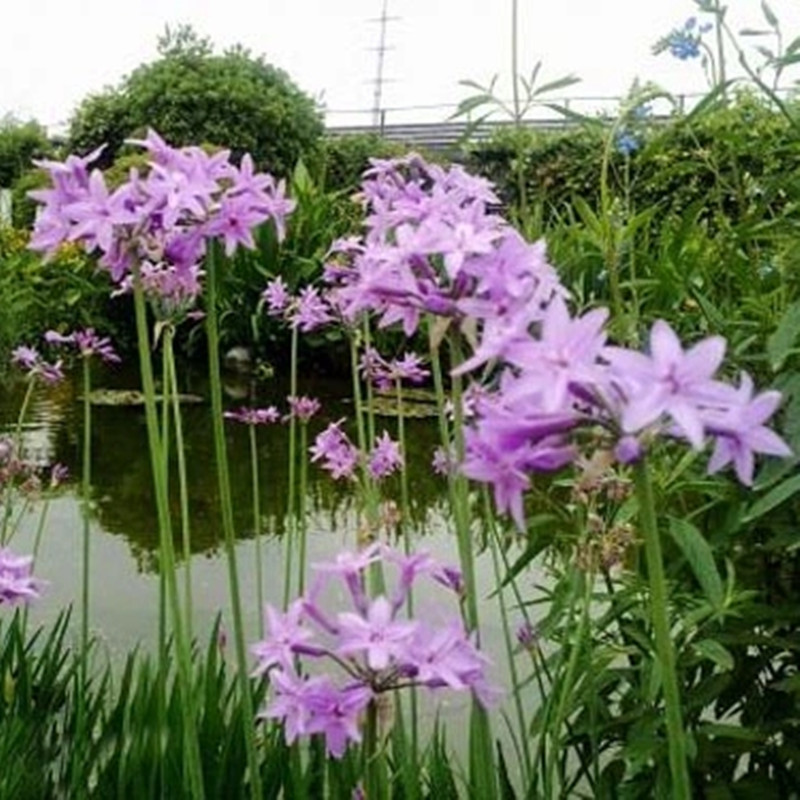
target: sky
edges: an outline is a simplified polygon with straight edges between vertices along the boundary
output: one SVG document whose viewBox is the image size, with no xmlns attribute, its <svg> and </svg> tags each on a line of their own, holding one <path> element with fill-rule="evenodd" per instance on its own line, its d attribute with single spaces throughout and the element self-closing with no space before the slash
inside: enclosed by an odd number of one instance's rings
<svg viewBox="0 0 800 800">
<path fill-rule="evenodd" d="M 0 38 L 0 115 L 37 119 L 54 130 L 61 130 L 82 98 L 118 82 L 134 68 L 157 57 L 157 40 L 167 27 L 187 23 L 212 40 L 218 50 L 239 43 L 289 73 L 295 83 L 326 106 L 328 125 L 370 123 L 380 28 L 378 22 L 383 0 L 106 0 L 3 0 Z M 519 0 L 519 65 L 525 74 L 540 60 L 543 81 L 575 73 L 582 81 L 559 95 L 590 99 L 574 100 L 573 107 L 590 114 L 604 104 L 595 98 L 624 96 L 635 78 L 654 81 L 673 93 L 703 92 L 704 76 L 697 61 L 681 62 L 667 55 L 653 56 L 652 44 L 697 11 L 692 0 Z M 467 79 L 486 84 L 497 73 L 499 94 L 510 96 L 511 0 L 388 0 L 388 16 L 382 106 L 388 109 L 386 122 L 442 121 L 452 113 L 452 107 L 472 92 L 458 82 Z M 731 27 L 764 27 L 761 0 L 728 0 Z M 800 2 L 796 0 L 767 0 L 779 19 L 786 42 L 800 34 Z M 748 43 L 772 46 L 774 40 L 767 37 Z"/>
</svg>

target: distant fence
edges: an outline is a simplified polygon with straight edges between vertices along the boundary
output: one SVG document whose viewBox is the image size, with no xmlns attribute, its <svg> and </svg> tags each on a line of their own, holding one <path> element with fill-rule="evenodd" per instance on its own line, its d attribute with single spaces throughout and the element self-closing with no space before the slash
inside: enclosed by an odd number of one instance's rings
<svg viewBox="0 0 800 800">
<path fill-rule="evenodd" d="M 374 133 L 392 141 L 422 146 L 435 151 L 452 149 L 467 137 L 473 142 L 485 141 L 497 131 L 513 127 L 516 123 L 506 119 L 488 118 L 478 122 L 468 116 L 453 120 L 458 104 L 434 104 L 425 105 L 389 107 L 376 112 L 362 109 L 325 110 L 326 130 L 329 135 L 338 136 Z M 616 116 L 624 99 L 618 96 L 588 96 L 584 97 L 554 98 L 547 103 L 541 103 L 532 108 L 523 121 L 523 125 L 545 130 L 558 130 L 575 124 L 569 114 L 559 113 L 558 108 L 591 117 L 601 115 Z M 680 113 L 690 109 L 704 94 L 685 94 L 675 96 L 673 102 L 660 98 L 651 104 L 654 122 L 665 118 L 676 111 Z M 479 119 L 482 109 L 478 109 L 473 116 Z M 492 110 L 487 104 L 485 111 Z"/>
<path fill-rule="evenodd" d="M 488 105 L 473 112 L 473 122 L 468 116 L 453 120 L 458 104 L 434 104 L 425 105 L 389 107 L 376 112 L 363 109 L 324 110 L 327 134 L 333 136 L 365 134 L 377 134 L 388 140 L 426 148 L 433 151 L 447 151 L 455 148 L 467 138 L 472 142 L 485 141 L 498 131 L 513 127 L 516 123 L 507 119 L 489 118 L 476 122 L 482 111 L 492 110 Z M 523 121 L 524 126 L 544 130 L 558 130 L 576 124 L 569 112 L 589 117 L 616 117 L 625 98 L 618 96 L 579 96 L 566 98 L 553 98 L 532 108 Z M 657 124 L 666 121 L 674 115 L 688 112 L 707 94 L 702 93 L 674 94 L 671 99 L 660 97 L 647 104 L 651 110 L 647 121 Z M 780 89 L 780 94 L 787 94 L 792 90 Z M 568 113 L 559 113 L 559 107 Z"/>
</svg>

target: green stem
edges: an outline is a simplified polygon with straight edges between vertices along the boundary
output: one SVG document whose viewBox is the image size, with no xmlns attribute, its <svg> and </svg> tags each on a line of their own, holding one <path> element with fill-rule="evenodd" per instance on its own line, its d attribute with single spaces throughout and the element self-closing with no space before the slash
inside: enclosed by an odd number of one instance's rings
<svg viewBox="0 0 800 800">
<path fill-rule="evenodd" d="M 75 757 L 72 778 L 74 790 L 85 781 L 84 768 L 84 749 L 81 744 L 86 741 L 86 696 L 88 680 L 89 640 L 90 564 L 90 506 L 91 484 L 91 411 L 90 395 L 91 387 L 89 357 L 82 357 L 83 420 L 82 469 L 81 491 L 82 497 L 82 531 L 81 550 L 82 554 L 81 575 L 81 603 L 80 648 L 77 695 L 76 724 L 76 740 L 79 744 L 75 749 Z"/>
<path fill-rule="evenodd" d="M 568 720 L 567 707 L 570 699 L 573 695 L 574 684 L 580 656 L 584 651 L 584 641 L 589 627 L 591 602 L 594 576 L 592 572 L 585 574 L 579 570 L 575 572 L 583 589 L 583 598 L 581 614 L 575 639 L 570 649 L 570 654 L 564 678 L 559 687 L 559 694 L 555 714 L 554 722 L 549 731 L 552 741 L 551 756 L 548 760 L 547 775 L 547 785 L 552 789 L 554 785 L 553 774 L 557 759 L 563 765 L 562 755 L 565 749 L 561 743 L 561 729 Z M 563 791 L 564 781 L 563 770 L 560 779 Z"/>
<path fill-rule="evenodd" d="M 82 463 L 82 495 L 83 499 L 82 512 L 82 581 L 81 604 L 81 682 L 84 683 L 86 678 L 86 661 L 88 649 L 89 629 L 90 575 L 90 507 L 91 485 L 91 408 L 90 395 L 91 387 L 90 366 L 88 357 L 82 357 L 83 396 L 83 413 L 84 429 Z"/>
<path fill-rule="evenodd" d="M 288 488 L 287 495 L 287 527 L 285 535 L 286 544 L 284 570 L 284 593 L 283 602 L 284 610 L 288 607 L 291 595 L 292 579 L 292 569 L 294 542 L 296 527 L 296 513 L 295 509 L 296 495 L 296 451 L 297 421 L 293 413 L 289 422 Z M 297 398 L 297 372 L 298 340 L 299 334 L 297 326 L 292 328 L 291 345 L 290 384 L 290 397 Z"/>
<path fill-rule="evenodd" d="M 194 708 L 191 652 L 190 645 L 186 638 L 175 573 L 175 564 L 163 446 L 160 439 L 158 414 L 148 331 L 145 301 L 139 266 L 135 264 L 132 271 L 138 346 L 141 376 L 144 395 L 148 440 L 158 519 L 161 567 L 167 596 L 166 601 L 170 612 L 177 656 L 181 696 L 180 706 L 183 717 L 183 732 L 189 795 L 199 800 L 205 796 L 197 730 Z"/>
<path fill-rule="evenodd" d="M 720 0 L 716 0 L 714 8 L 715 18 L 715 31 L 717 50 L 717 85 L 724 86 L 727 80 L 726 73 L 726 63 L 724 43 L 723 28 L 724 21 L 723 19 L 724 11 L 721 7 Z M 723 88 L 723 98 L 727 100 L 727 88 Z"/>
<path fill-rule="evenodd" d="M 212 410 L 212 420 L 224 538 L 228 569 L 230 598 L 234 627 L 234 636 L 242 705 L 242 720 L 253 798 L 262 797 L 261 778 L 256 750 L 253 701 L 250 684 L 248 659 L 244 632 L 236 555 L 235 531 L 226 445 L 224 435 L 217 310 L 217 268 L 220 257 L 220 245 L 216 241 L 211 243 L 207 260 L 207 301 L 206 318 Z"/>
<path fill-rule="evenodd" d="M 17 459 L 22 457 L 22 429 L 33 392 L 36 378 L 30 375 L 16 423 L 14 438 L 14 455 Z M 9 544 L 11 535 L 15 529 L 13 526 L 9 534 L 9 523 L 12 517 L 12 507 L 13 481 L 8 481 L 5 488 L 3 499 L 3 514 L 2 529 L 0 533 L 0 546 L 5 546 Z"/>
<path fill-rule="evenodd" d="M 409 555 L 412 549 L 411 536 L 410 505 L 408 479 L 408 455 L 406 443 L 404 406 L 401 379 L 396 379 L 397 420 L 397 435 L 403 458 L 403 464 L 400 477 L 401 487 L 400 527 L 405 554 Z M 418 748 L 419 744 L 418 727 L 418 698 L 416 689 L 412 688 L 410 694 L 412 762 L 415 768 L 418 762 Z M 409 619 L 414 619 L 414 604 L 413 589 L 409 587 L 407 599 L 407 608 Z"/>
<path fill-rule="evenodd" d="M 524 784 L 528 785 L 532 777 L 533 773 L 530 751 L 528 744 L 528 728 L 522 703 L 521 693 L 522 689 L 516 665 L 512 636 L 500 567 L 499 552 L 500 548 L 499 535 L 488 492 L 485 488 L 483 492 L 485 518 L 489 529 L 490 546 L 497 590 L 498 603 L 505 643 L 506 654 L 512 685 L 513 696 L 523 760 L 523 776 Z"/>
<path fill-rule="evenodd" d="M 644 539 L 650 594 L 651 613 L 657 654 L 662 680 L 669 751 L 669 760 L 672 783 L 672 797 L 676 800 L 687 800 L 692 796 L 687 763 L 686 741 L 682 718 L 680 697 L 677 679 L 676 660 L 670 629 L 666 582 L 664 572 L 652 484 L 646 462 L 642 460 L 635 467 L 635 483 L 639 509 L 640 530 Z"/>
<path fill-rule="evenodd" d="M 469 488 L 465 475 L 451 471 L 447 474 L 451 508 L 455 525 L 460 564 L 465 588 L 462 610 L 467 627 L 480 636 L 474 561 L 469 518 Z M 491 726 L 485 709 L 473 698 L 470 715 L 469 758 L 469 775 L 470 791 L 476 796 L 489 800 L 497 796 L 497 787 Z M 429 320 L 429 338 L 432 368 L 438 408 L 440 429 L 443 447 L 449 447 L 448 426 L 445 413 L 445 391 L 438 343 L 434 342 L 433 321 Z M 460 376 L 454 376 L 452 383 L 452 403 L 454 411 L 453 436 L 456 464 L 461 464 L 464 454 L 464 432 L 462 384 Z M 450 337 L 454 364 L 461 363 L 461 352 L 457 334 Z"/>
<path fill-rule="evenodd" d="M 257 436 L 255 423 L 248 425 L 251 465 L 252 493 L 253 526 L 255 541 L 255 553 L 256 593 L 258 609 L 259 627 L 260 632 L 264 630 L 264 603 L 263 580 L 263 558 L 261 537 L 260 485 L 257 444 Z"/>
<path fill-rule="evenodd" d="M 305 588 L 306 566 L 307 533 L 306 505 L 307 495 L 308 447 L 308 421 L 301 421 L 300 428 L 300 477 L 298 519 L 299 541 L 298 576 L 298 594 L 303 595 Z"/>
<path fill-rule="evenodd" d="M 177 376 L 174 354 L 174 329 L 170 326 L 164 332 L 164 355 L 166 366 L 167 385 L 163 389 L 165 396 L 170 396 L 173 414 L 177 459 L 181 522 L 181 531 L 184 566 L 184 591 L 186 614 L 187 634 L 191 642 L 193 637 L 192 624 L 193 599 L 192 594 L 192 568 L 191 533 L 188 490 L 188 477 Z"/>
</svg>

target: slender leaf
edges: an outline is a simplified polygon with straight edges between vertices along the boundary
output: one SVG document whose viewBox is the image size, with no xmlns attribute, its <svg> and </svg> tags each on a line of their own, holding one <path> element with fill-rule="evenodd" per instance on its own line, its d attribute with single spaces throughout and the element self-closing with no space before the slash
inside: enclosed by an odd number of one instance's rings
<svg viewBox="0 0 800 800">
<path fill-rule="evenodd" d="M 715 608 L 720 608 L 724 600 L 724 585 L 715 563 L 712 550 L 709 544 L 695 526 L 684 520 L 677 518 L 670 518 L 669 531 L 671 536 L 682 552 L 707 598 Z"/>
<path fill-rule="evenodd" d="M 744 515 L 742 522 L 746 524 L 754 521 L 763 516 L 789 499 L 797 493 L 800 489 L 800 475 L 795 475 L 779 484 L 765 495 L 757 500 Z"/>
</svg>

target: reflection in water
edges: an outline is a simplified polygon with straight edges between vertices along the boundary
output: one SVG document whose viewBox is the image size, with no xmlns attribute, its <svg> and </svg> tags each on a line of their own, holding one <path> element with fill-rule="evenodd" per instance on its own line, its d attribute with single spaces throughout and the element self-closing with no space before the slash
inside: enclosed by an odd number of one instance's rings
<svg viewBox="0 0 800 800">
<path fill-rule="evenodd" d="M 93 493 L 95 521 L 102 531 L 124 537 L 139 571 L 158 572 L 158 534 L 144 412 L 141 406 L 95 406 L 92 413 Z M 73 488 L 79 486 L 82 427 L 81 407 L 77 381 L 68 379 L 53 387 L 37 387 L 22 432 L 23 448 L 28 457 L 42 467 L 59 461 L 69 468 Z M 214 558 L 221 546 L 220 514 L 209 404 L 185 405 L 182 410 L 188 475 L 192 552 Z M 406 442 L 410 491 L 410 520 L 412 529 L 421 532 L 432 529 L 432 516 L 438 515 L 445 488 L 444 481 L 433 474 L 429 466 L 435 442 L 435 426 L 427 420 L 409 419 L 406 423 Z M 289 443 L 289 426 L 279 424 L 257 428 L 260 467 L 261 532 L 279 537 L 285 534 L 288 486 L 287 458 Z M 309 469 L 306 502 L 310 532 L 322 534 L 346 534 L 356 531 L 356 501 L 350 484 L 335 481 L 314 466 Z M 254 537 L 248 429 L 245 425 L 227 421 L 226 429 L 236 530 L 241 540 Z M 300 391 L 322 399 L 324 411 L 310 423 L 309 440 L 332 420 L 351 417 L 352 407 L 347 396 L 349 382 L 307 381 Z M 230 375 L 225 386 L 232 408 L 248 401 L 260 405 L 275 404 L 284 409 L 286 388 L 275 381 L 257 385 Z M 19 381 L 0 389 L 0 430 L 13 428 L 26 385 Z M 137 374 L 116 370 L 95 378 L 94 384 L 128 388 L 137 387 Z M 170 474 L 173 518 L 178 520 L 177 462 L 173 452 Z M 190 375 L 184 390 L 207 397 L 203 376 Z M 399 480 L 387 480 L 386 497 L 399 502 Z M 397 421 L 379 417 L 376 428 L 380 432 L 385 427 L 394 436 Z M 181 555 L 176 524 L 176 543 L 179 559 Z"/>
<path fill-rule="evenodd" d="M 159 592 L 157 526 L 144 414 L 142 407 L 94 407 L 92 421 L 94 511 L 91 523 L 90 620 L 102 654 L 120 664 L 135 644 L 156 645 Z M 70 468 L 71 482 L 51 505 L 35 572 L 48 583 L 42 599 L 31 607 L 33 623 L 52 623 L 63 607 L 78 607 L 81 589 L 81 506 L 79 494 L 83 410 L 75 380 L 36 391 L 22 434 L 24 449 L 40 465 L 62 462 Z M 226 565 L 222 553 L 220 519 L 209 404 L 184 406 L 183 412 L 188 468 L 192 539 L 193 627 L 201 642 L 210 632 L 218 614 L 225 629 L 231 626 Z M 424 547 L 444 563 L 457 564 L 457 548 L 448 517 L 444 480 L 434 475 L 430 467 L 437 429 L 429 420 L 406 421 L 411 530 L 425 539 Z M 288 426 L 274 425 L 257 430 L 260 461 L 265 600 L 279 606 L 282 599 L 283 553 L 282 538 L 286 531 Z M 331 559 L 337 551 L 356 548 L 357 504 L 351 488 L 311 466 L 306 498 L 309 564 Z M 236 530 L 240 539 L 237 549 L 247 641 L 259 639 L 248 432 L 244 424 L 226 423 Z M 495 660 L 494 680 L 501 686 L 509 683 L 503 663 L 503 633 L 493 595 L 496 584 L 490 560 L 485 554 L 477 559 L 477 583 L 481 606 L 481 646 Z M 349 384 L 307 380 L 300 391 L 322 399 L 324 412 L 310 424 L 312 436 L 330 421 L 350 417 Z M 258 387 L 233 383 L 229 406 L 275 404 L 284 409 L 286 388 L 276 383 Z M 12 430 L 24 395 L 24 383 L 0 384 L 0 432 Z M 457 721 L 466 715 L 465 699 L 441 696 L 429 711 Z M 35 512 L 25 516 L 13 549 L 30 553 L 39 516 Z M 112 388 L 137 388 L 138 375 L 118 371 L 95 378 L 94 385 Z M 467 726 L 455 724 L 449 731 L 450 745 L 465 753 Z M 175 462 L 171 465 L 171 501 L 174 521 L 180 519 Z M 182 391 L 208 396 L 203 378 L 191 374 Z M 379 417 L 376 431 L 388 430 L 394 436 L 396 421 Z M 389 482 L 388 495 L 398 501 L 399 485 Z M 176 551 L 181 558 L 180 526 L 176 524 Z"/>
</svg>

